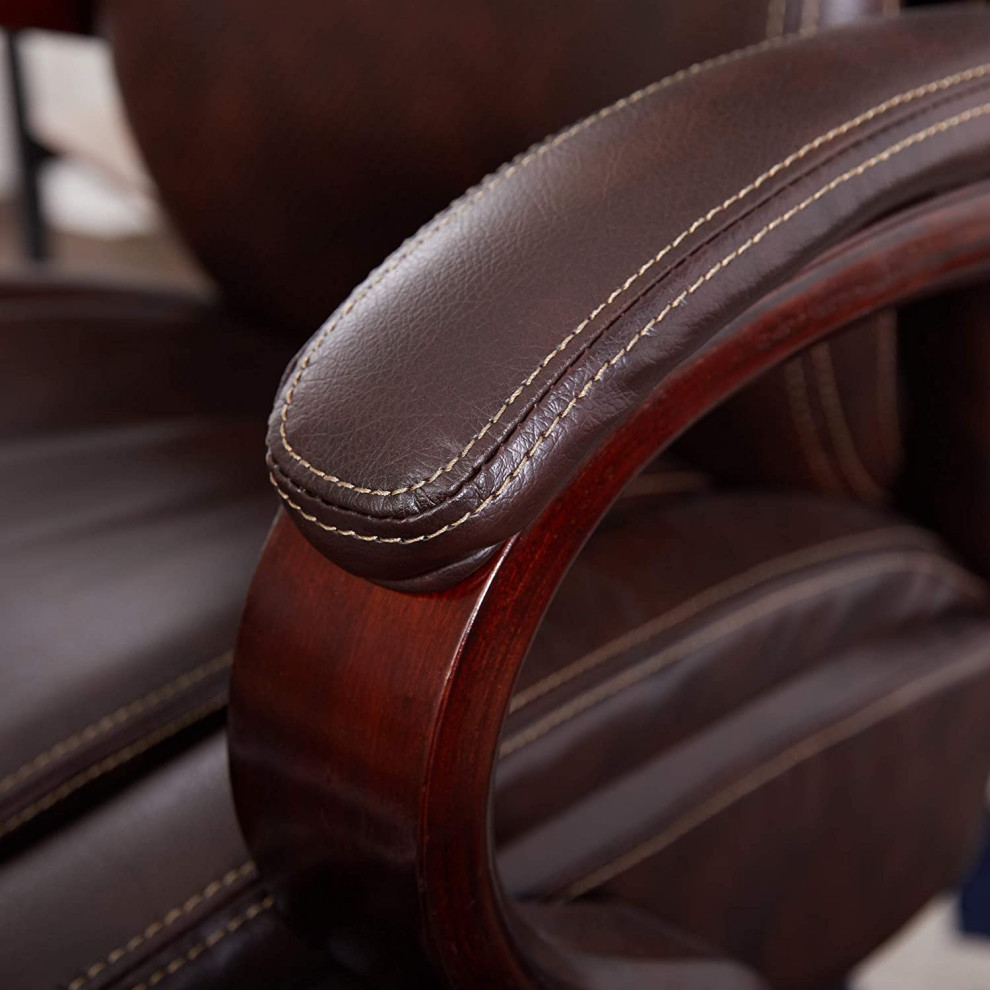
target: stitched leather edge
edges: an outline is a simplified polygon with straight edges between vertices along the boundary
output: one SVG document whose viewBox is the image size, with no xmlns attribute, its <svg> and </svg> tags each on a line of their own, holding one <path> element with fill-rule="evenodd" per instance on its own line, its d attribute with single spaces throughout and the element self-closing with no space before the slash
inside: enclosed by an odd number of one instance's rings
<svg viewBox="0 0 990 990">
<path fill-rule="evenodd" d="M 151 733 L 94 764 L 86 770 L 76 775 L 0 824 L 0 839 L 13 832 L 74 793 L 87 784 L 108 773 L 197 722 L 226 707 L 227 701 L 225 695 L 200 705 L 178 718 L 166 723 Z"/>
<path fill-rule="evenodd" d="M 773 557 L 712 585 L 677 605 L 542 678 L 514 695 L 509 706 L 509 715 L 514 714 L 577 677 L 585 675 L 609 659 L 677 625 L 695 618 L 704 611 L 763 583 L 785 576 L 803 568 L 831 562 L 844 556 L 866 551 L 892 549 L 909 537 L 918 538 L 918 528 L 903 524 L 851 535 L 842 536 Z"/>
<path fill-rule="evenodd" d="M 870 504 L 879 504 L 886 500 L 886 492 L 876 481 L 865 466 L 859 454 L 840 394 L 831 350 L 826 343 L 813 347 L 809 353 L 815 376 L 820 404 L 824 412 L 827 431 L 836 454 L 837 464 L 848 486 L 860 500 Z"/>
<path fill-rule="evenodd" d="M 443 229 L 466 209 L 523 167 L 598 122 L 681 80 L 767 50 L 789 44 L 807 35 L 799 34 L 784 38 L 772 38 L 691 66 L 650 85 L 580 121 L 561 133 L 540 143 L 468 192 L 401 246 L 393 258 L 369 277 L 345 303 L 339 315 L 331 320 L 314 342 L 305 349 L 293 376 L 282 411 L 281 439 L 286 451 L 308 470 L 341 487 L 365 494 L 392 496 L 416 490 L 442 474 L 464 457 L 477 441 L 482 438 L 503 414 L 504 408 L 492 418 L 453 461 L 439 468 L 429 477 L 411 485 L 390 491 L 367 488 L 323 473 L 295 451 L 285 434 L 286 420 L 294 391 L 314 355 L 339 323 L 382 281 L 415 251 Z M 545 366 L 549 358 L 532 373 L 534 378 Z M 506 407 L 516 400 L 506 399 Z"/>
<path fill-rule="evenodd" d="M 86 968 L 82 974 L 71 981 L 66 990 L 80 990 L 104 971 L 112 966 L 154 937 L 194 911 L 204 903 L 243 879 L 253 876 L 256 872 L 254 861 L 248 860 L 240 866 L 227 872 L 222 876 L 212 881 L 199 891 L 188 898 L 180 905 L 171 909 L 155 921 L 98 961 Z"/>
<path fill-rule="evenodd" d="M 764 785 L 778 778 L 808 759 L 847 740 L 908 708 L 935 688 L 951 685 L 988 665 L 988 649 L 985 644 L 957 661 L 916 680 L 795 744 L 678 819 L 664 830 L 566 887 L 553 901 L 564 902 L 574 900 L 640 864 Z"/>
<path fill-rule="evenodd" d="M 631 338 L 585 382 L 581 389 L 554 418 L 499 486 L 480 503 L 453 521 L 431 532 L 412 537 L 389 537 L 367 534 L 325 523 L 304 509 L 282 490 L 272 473 L 268 475 L 279 496 L 304 519 L 324 530 L 345 537 L 384 544 L 414 544 L 434 539 L 460 526 L 492 504 L 513 483 L 546 440 L 607 372 L 675 309 L 680 307 L 699 289 L 770 233 L 838 187 L 911 147 L 990 113 L 990 102 L 964 111 L 942 120 L 897 142 L 856 166 L 835 177 L 806 199 L 784 212 L 724 257 L 680 294 Z M 326 502 L 322 497 L 309 492 L 286 476 L 290 483 L 309 497 Z M 284 474 L 275 463 L 274 468 Z"/>
<path fill-rule="evenodd" d="M 10 791 L 18 784 L 29 778 L 55 761 L 112 730 L 121 726 L 165 701 L 169 700 L 215 673 L 232 664 L 233 651 L 227 651 L 212 660 L 183 674 L 169 682 L 104 716 L 55 744 L 0 779 L 0 796 Z"/>
<path fill-rule="evenodd" d="M 798 440 L 798 444 L 813 480 L 820 490 L 831 492 L 842 492 L 842 487 L 833 469 L 829 455 L 822 442 L 812 413 L 803 356 L 799 355 L 786 363 L 783 367 L 785 389 L 791 422 Z"/>
<path fill-rule="evenodd" d="M 982 580 L 933 551 L 885 553 L 883 559 L 850 564 L 825 574 L 809 577 L 738 608 L 644 660 L 604 681 L 543 716 L 525 729 L 505 740 L 499 747 L 499 758 L 504 759 L 534 742 L 554 729 L 639 683 L 702 648 L 712 645 L 728 635 L 793 605 L 853 581 L 886 573 L 916 574 L 932 577 L 977 600 L 984 596 L 986 587 Z"/>
<path fill-rule="evenodd" d="M 314 356 L 333 331 L 361 300 L 407 257 L 420 244 L 413 244 L 408 251 L 402 251 L 351 298 L 305 351 L 286 391 L 280 414 L 279 432 L 282 447 L 307 471 L 340 488 L 380 497 L 394 497 L 417 490 L 453 469 L 499 421 L 505 412 L 536 379 L 545 368 L 610 305 L 644 274 L 701 227 L 736 203 L 740 202 L 782 171 L 829 143 L 891 110 L 922 98 L 990 75 L 990 63 L 983 63 L 895 95 L 817 137 L 786 157 L 695 221 L 655 256 L 643 265 L 600 304 L 545 357 L 531 374 L 504 400 L 500 409 L 453 459 L 438 468 L 428 477 L 394 489 L 369 488 L 340 478 L 316 467 L 294 450 L 287 436 L 288 417 L 295 390 Z M 469 196 L 435 226 L 425 228 L 432 235 L 475 200 Z M 680 79 L 678 74 L 633 95 L 640 99 Z M 558 136 L 570 136 L 606 115 L 603 111 Z M 740 51 L 754 54 L 781 43 L 776 41 L 772 43 L 765 42 Z M 633 96 L 606 109 L 613 112 L 631 104 Z M 557 145 L 552 142 L 540 146 L 541 154 Z M 717 61 L 700 64 L 706 68 L 714 68 Z M 780 40 L 793 40 L 803 34 Z M 486 192 L 491 186 L 481 186 Z"/>
<path fill-rule="evenodd" d="M 140 982 L 131 986 L 128 990 L 150 990 L 181 969 L 215 947 L 218 943 L 274 906 L 274 897 L 267 895 L 239 914 L 229 920 L 221 927 L 212 932 L 202 940 Z"/>
</svg>

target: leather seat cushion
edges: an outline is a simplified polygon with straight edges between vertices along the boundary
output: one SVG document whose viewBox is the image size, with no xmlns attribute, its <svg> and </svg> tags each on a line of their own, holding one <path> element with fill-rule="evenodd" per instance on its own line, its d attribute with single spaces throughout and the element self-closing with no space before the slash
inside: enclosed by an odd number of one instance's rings
<svg viewBox="0 0 990 990">
<path fill-rule="evenodd" d="M 51 820 L 162 744 L 188 733 L 222 708 L 240 606 L 275 505 L 260 461 L 266 394 L 277 376 L 283 349 L 256 332 L 235 329 L 199 301 L 157 294 L 57 287 L 44 296 L 27 286 L 0 290 L 0 337 L 15 369 L 0 409 L 0 651 L 0 848 Z M 226 354 L 222 387 L 211 384 Z"/>
<path fill-rule="evenodd" d="M 779 875 L 753 877 L 784 842 L 797 852 L 827 824 L 845 842 L 844 820 L 862 830 L 865 815 L 883 842 L 900 835 L 890 815 L 876 812 L 885 800 L 912 825 L 918 801 L 942 790 L 960 807 L 938 802 L 915 845 L 900 846 L 897 869 L 885 871 L 886 882 L 902 884 L 928 856 L 918 847 L 941 841 L 951 854 L 966 845 L 965 828 L 979 799 L 983 766 L 970 753 L 987 754 L 975 714 L 987 701 L 989 651 L 982 585 L 947 557 L 933 537 L 886 514 L 811 495 L 692 493 L 647 501 L 640 481 L 619 504 L 579 558 L 549 611 L 520 682 L 496 782 L 495 818 L 503 879 L 519 897 L 549 901 L 631 853 L 636 861 L 597 888 L 764 968 L 779 965 L 763 942 L 761 884 L 788 906 Z M 0 946 L 0 971 L 25 975 L 13 985 L 142 990 L 168 979 L 170 988 L 268 987 L 278 979 L 347 987 L 333 966 L 287 933 L 259 882 L 235 824 L 222 737 L 219 733 L 0 864 L 0 927 L 11 934 Z M 843 750 L 864 710 L 877 756 Z M 918 879 L 919 890 L 940 884 L 956 865 L 934 859 Z M 897 744 L 934 755 L 917 773 L 905 773 Z M 837 882 L 870 866 L 847 841 L 848 868 L 832 871 Z M 656 834 L 675 836 L 657 855 L 639 855 Z M 920 708 L 929 713 L 938 717 L 918 723 L 902 716 Z M 57 951 L 47 950 L 52 930 L 62 932 Z M 955 770 L 942 773 L 946 754 Z"/>
<path fill-rule="evenodd" d="M 211 987 L 268 988 L 275 986 L 311 986 L 320 979 L 328 990 L 344 990 L 352 985 L 344 977 L 336 978 L 322 955 L 306 947 L 280 920 L 239 835 L 228 781 L 224 732 L 219 731 L 60 831 L 51 834 L 0 868 L 0 964 L 7 986 L 21 990 L 40 988 L 148 990 L 161 984 L 171 990 Z"/>
</svg>

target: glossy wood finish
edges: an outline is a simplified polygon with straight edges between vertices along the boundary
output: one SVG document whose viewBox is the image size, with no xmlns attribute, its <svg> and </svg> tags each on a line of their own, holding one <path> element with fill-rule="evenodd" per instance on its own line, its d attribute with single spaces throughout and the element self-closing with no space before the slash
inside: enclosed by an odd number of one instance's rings
<svg viewBox="0 0 990 990">
<path fill-rule="evenodd" d="M 542 614 L 574 556 L 628 479 L 687 426 L 747 381 L 814 341 L 882 307 L 986 275 L 990 269 L 990 185 L 985 184 L 909 210 L 847 240 L 744 315 L 657 388 L 647 403 L 599 448 L 536 523 L 505 545 L 476 574 L 444 593 L 412 596 L 375 586 L 334 567 L 311 548 L 284 514 L 276 521 L 250 593 L 235 662 L 231 733 L 235 794 L 249 843 L 263 866 L 285 889 L 282 906 L 377 986 L 416 986 L 436 981 L 459 987 L 597 987 L 625 977 L 624 986 L 663 986 L 665 948 L 639 937 L 601 951 L 596 966 L 558 931 L 551 936 L 529 912 L 524 918 L 502 893 L 493 866 L 488 808 L 495 752 L 514 680 Z M 703 976 L 698 988 L 756 986 L 744 972 L 725 970 L 718 984 Z M 624 970 L 630 954 L 656 957 L 632 976 Z"/>
</svg>

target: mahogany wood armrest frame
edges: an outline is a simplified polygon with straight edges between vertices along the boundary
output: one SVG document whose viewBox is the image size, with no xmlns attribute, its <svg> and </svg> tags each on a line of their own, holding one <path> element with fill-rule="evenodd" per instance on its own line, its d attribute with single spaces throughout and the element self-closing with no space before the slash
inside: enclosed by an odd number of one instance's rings
<svg viewBox="0 0 990 990">
<path fill-rule="evenodd" d="M 552 139 L 473 191 L 406 245 L 359 289 L 290 368 L 273 414 L 268 456 L 284 506 L 268 542 L 247 602 L 234 668 L 231 732 L 235 794 L 249 843 L 281 891 L 281 905 L 349 964 L 382 985 L 420 986 L 437 977 L 461 987 L 754 987 L 756 978 L 727 962 L 695 962 L 685 971 L 669 939 L 643 922 L 586 905 L 602 938 L 512 903 L 501 890 L 493 864 L 489 804 L 494 760 L 515 677 L 542 615 L 570 563 L 626 482 L 679 433 L 749 380 L 820 338 L 888 305 L 988 275 L 990 259 L 990 15 L 954 10 L 767 46 L 683 73 Z M 777 86 L 783 72 L 808 84 Z"/>
</svg>

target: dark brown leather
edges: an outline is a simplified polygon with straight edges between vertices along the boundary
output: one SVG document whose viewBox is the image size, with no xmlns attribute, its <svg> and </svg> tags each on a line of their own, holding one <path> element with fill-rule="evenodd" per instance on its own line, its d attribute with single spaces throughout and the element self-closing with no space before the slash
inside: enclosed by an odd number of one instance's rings
<svg viewBox="0 0 990 990">
<path fill-rule="evenodd" d="M 290 370 L 276 404 L 269 436 L 270 464 L 281 494 L 307 537 L 342 566 L 376 579 L 402 580 L 468 559 L 520 529 L 547 503 L 605 432 L 628 414 L 657 383 L 743 308 L 849 229 L 924 193 L 985 175 L 990 131 L 985 60 L 990 52 L 990 16 L 980 9 L 914 15 L 772 45 L 670 81 L 557 137 L 467 195 L 394 256 L 333 317 Z M 780 75 L 831 81 L 828 86 L 780 88 Z M 732 156 L 711 155 L 712 142 L 732 145 Z M 742 191 L 766 174 L 753 196 Z"/>
<path fill-rule="evenodd" d="M 663 921 L 682 926 L 754 965 L 774 987 L 828 987 L 963 870 L 980 834 L 988 743 L 986 711 L 990 662 L 984 618 L 907 629 L 889 639 L 862 643 L 787 683 L 680 745 L 627 772 L 503 852 L 500 863 L 510 881 L 522 881 L 525 890 L 554 889 L 565 899 L 601 890 L 655 912 Z"/>
<path fill-rule="evenodd" d="M 225 703 L 232 647 L 243 596 L 275 505 L 259 457 L 263 436 L 260 417 L 282 356 L 265 335 L 223 323 L 201 302 L 169 296 L 62 285 L 11 285 L 0 291 L 0 325 L 5 359 L 13 370 L 0 397 L 0 602 L 0 854 L 38 826 L 62 819 L 85 795 L 216 714 Z"/>
<path fill-rule="evenodd" d="M 807 30 L 897 8 L 890 0 L 752 0 L 649 3 L 638 0 L 546 0 L 538 5 L 511 0 L 393 2 L 386 9 L 355 0 L 330 4 L 315 0 L 287 0 L 275 18 L 268 4 L 215 0 L 208 11 L 189 0 L 135 4 L 108 0 L 101 5 L 113 44 L 121 86 L 137 136 L 171 215 L 228 297 L 264 313 L 279 325 L 310 333 L 370 269 L 459 193 L 507 159 L 548 134 L 650 82 L 699 61 L 803 27 Z"/>
<path fill-rule="evenodd" d="M 679 450 L 720 477 L 740 483 L 775 484 L 846 495 L 874 504 L 890 501 L 901 465 L 901 419 L 896 312 L 886 311 L 860 322 L 856 327 L 814 346 L 810 351 L 769 372 L 703 420 L 678 443 Z M 898 2 L 831 3 L 814 0 L 768 3 L 765 29 L 768 36 L 821 29 L 876 14 L 896 15 Z M 759 40 L 747 34 L 746 41 Z"/>
<path fill-rule="evenodd" d="M 766 36 L 767 0 L 650 3 L 639 0 L 471 0 L 393 1 L 385 7 L 356 0 L 286 0 L 275 17 L 269 4 L 213 0 L 208 9 L 193 0 L 133 3 L 108 0 L 101 5 L 130 119 L 170 215 L 230 299 L 262 312 L 279 325 L 309 334 L 368 271 L 460 192 L 534 141 L 668 73 Z M 869 10 L 872 0 L 856 0 L 856 8 Z"/>
<path fill-rule="evenodd" d="M 0 867 L 0 967 L 9 990 L 35 990 L 58 987 L 68 990 L 145 990 L 166 980 L 169 990 L 198 990 L 228 988 L 315 987 L 349 990 L 355 986 L 321 955 L 305 946 L 279 919 L 239 834 L 227 780 L 226 747 L 222 732 L 212 738 Z"/>
<path fill-rule="evenodd" d="M 768 373 L 707 415 L 676 444 L 676 451 L 724 481 L 745 484 L 772 484 L 847 496 L 873 505 L 891 502 L 903 461 L 902 385 L 898 361 L 898 315 L 890 309 L 860 322 Z"/>
<path fill-rule="evenodd" d="M 516 895 L 540 900 L 612 894 L 756 967 L 774 987 L 828 987 L 964 869 L 979 831 L 990 740 L 990 654 L 984 585 L 942 553 L 930 534 L 859 506 L 807 496 L 750 494 L 689 496 L 605 522 L 576 561 L 532 645 L 504 732 L 494 811 L 503 880 Z M 845 905 L 824 919 L 818 905 Z"/>
<path fill-rule="evenodd" d="M 842 801 L 834 807 L 834 830 L 856 828 L 858 849 L 868 844 L 860 818 L 870 815 L 872 840 L 899 844 L 898 870 L 882 872 L 886 884 L 916 878 L 897 898 L 900 914 L 861 920 L 856 950 L 904 919 L 904 909 L 954 875 L 979 803 L 979 778 L 990 746 L 970 718 L 987 700 L 990 660 L 986 622 L 971 615 L 983 605 L 984 587 L 945 557 L 933 537 L 885 515 L 804 495 L 706 495 L 688 491 L 645 502 L 643 493 L 622 501 L 582 554 L 553 605 L 525 670 L 506 734 L 543 733 L 504 758 L 498 773 L 495 818 L 509 888 L 539 900 L 551 899 L 604 850 L 616 855 L 638 830 L 655 829 L 757 770 L 795 740 L 832 729 L 894 684 L 918 691 L 917 706 L 926 715 L 952 702 L 952 738 L 929 740 L 933 759 L 891 776 L 904 784 L 895 803 L 888 788 L 875 788 L 876 806 L 850 818 Z M 330 960 L 309 950 L 286 931 L 258 879 L 235 825 L 222 735 L 214 737 L 0 865 L 0 966 L 16 988 L 60 985 L 74 990 L 135 990 L 171 965 L 173 986 L 182 988 L 350 985 Z M 673 922 L 692 934 L 668 937 L 687 974 L 708 966 L 712 983 L 740 973 L 691 946 L 698 935 L 770 967 L 796 928 L 780 922 L 777 886 L 746 880 L 778 846 L 756 842 L 742 849 L 715 838 L 692 855 L 718 858 L 724 883 L 693 896 L 704 866 L 676 885 L 652 882 L 671 857 L 651 857 L 611 885 L 643 911 L 639 927 Z M 984 645 L 965 700 L 928 692 L 926 677 L 972 650 L 974 638 Z M 646 680 L 551 727 L 543 723 L 590 692 L 606 690 L 645 661 L 658 667 Z M 630 938 L 628 910 L 619 901 L 608 911 L 591 907 L 596 937 L 580 940 L 593 972 L 596 947 L 607 954 L 609 918 Z M 760 821 L 796 800 L 796 791 L 769 780 L 740 806 L 760 805 Z M 864 773 L 816 754 L 810 771 L 825 793 Z M 785 816 L 774 823 L 775 837 L 794 844 L 820 832 L 821 820 Z M 572 937 L 584 914 L 540 909 L 553 930 Z M 947 853 L 915 870 L 914 833 Z M 881 661 L 847 658 L 860 642 L 891 643 Z M 656 664 L 657 658 L 726 627 L 678 663 Z M 832 867 L 831 883 L 854 882 L 846 873 L 864 868 L 858 857 Z M 942 795 L 923 832 L 918 830 L 919 800 L 931 809 L 933 795 Z M 805 948 L 801 977 L 817 976 L 818 953 Z M 945 720 L 901 716 L 901 733 Z M 954 745 L 953 773 L 930 778 Z M 735 805 L 711 826 L 736 828 Z M 571 664 L 584 658 L 584 672 L 565 679 Z M 906 629 L 921 642 L 908 646 L 896 638 Z M 885 769 L 904 760 L 884 751 Z M 894 823 L 882 808 L 886 801 L 901 817 Z M 640 778 L 665 782 L 639 788 Z M 46 952 L 54 929 L 63 934 Z M 742 924 L 739 903 L 751 913 Z"/>
<path fill-rule="evenodd" d="M 542 624 L 525 663 L 504 729 L 495 824 L 498 839 L 509 842 L 521 826 L 544 820 L 653 755 L 669 749 L 787 679 L 857 643 L 883 636 L 910 623 L 930 622 L 957 607 L 971 607 L 981 592 L 975 579 L 946 563 L 934 535 L 852 503 L 798 494 L 740 493 L 684 496 L 622 514 L 613 511 L 576 560 Z"/>
</svg>

